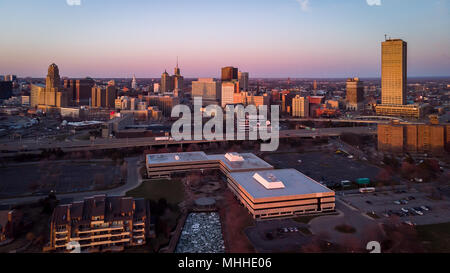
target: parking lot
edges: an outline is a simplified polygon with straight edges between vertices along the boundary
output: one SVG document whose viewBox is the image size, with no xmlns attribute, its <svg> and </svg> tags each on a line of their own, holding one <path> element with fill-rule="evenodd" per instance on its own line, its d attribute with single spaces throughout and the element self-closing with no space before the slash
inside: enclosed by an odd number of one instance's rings
<svg viewBox="0 0 450 273">
<path fill-rule="evenodd" d="M 358 209 L 363 213 L 375 212 L 375 218 L 379 217 L 379 220 L 385 221 L 397 219 L 404 223 L 422 225 L 450 222 L 450 203 L 449 199 L 439 200 L 430 199 L 428 194 L 413 189 L 406 189 L 390 191 L 386 191 L 366 194 L 358 194 L 346 195 L 340 198 L 345 202 Z"/>
<path fill-rule="evenodd" d="M 303 245 L 307 244 L 311 239 L 307 224 L 299 223 L 291 219 L 276 219 L 278 220 L 257 221 L 254 226 L 248 228 L 244 231 L 257 252 L 263 253 L 268 252 L 275 252 L 298 251 L 301 247 Z"/>
<path fill-rule="evenodd" d="M 354 181 L 359 178 L 367 178 L 374 180 L 380 171 L 378 167 L 372 165 L 366 162 L 357 160 L 353 158 L 349 158 L 343 154 L 335 154 L 334 152 L 324 151 L 322 152 L 292 153 L 276 154 L 266 156 L 265 158 L 268 162 L 276 167 L 289 168 L 294 168 L 303 173 L 318 181 L 324 182 L 327 186 L 331 186 L 344 180 Z"/>
</svg>

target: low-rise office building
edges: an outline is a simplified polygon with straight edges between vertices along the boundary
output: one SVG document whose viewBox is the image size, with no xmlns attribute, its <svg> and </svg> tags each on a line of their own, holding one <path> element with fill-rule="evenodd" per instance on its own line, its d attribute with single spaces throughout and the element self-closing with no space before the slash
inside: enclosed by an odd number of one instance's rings
<svg viewBox="0 0 450 273">
<path fill-rule="evenodd" d="M 167 177 L 176 173 L 198 170 L 217 169 L 221 171 L 226 178 L 229 188 L 256 219 L 262 219 L 280 217 L 285 217 L 303 214 L 333 211 L 335 207 L 334 192 L 294 169 L 276 170 L 268 163 L 251 153 L 232 153 L 213 155 L 207 155 L 203 152 L 189 152 L 185 153 L 151 154 L 146 156 L 147 170 L 149 178 Z"/>
<path fill-rule="evenodd" d="M 241 202 L 256 219 L 260 219 L 291 216 L 314 213 L 334 211 L 335 207 L 335 192 L 322 185 L 298 171 L 294 169 L 280 169 L 278 170 L 273 170 L 242 172 L 231 173 L 228 179 L 228 186 Z"/>
</svg>

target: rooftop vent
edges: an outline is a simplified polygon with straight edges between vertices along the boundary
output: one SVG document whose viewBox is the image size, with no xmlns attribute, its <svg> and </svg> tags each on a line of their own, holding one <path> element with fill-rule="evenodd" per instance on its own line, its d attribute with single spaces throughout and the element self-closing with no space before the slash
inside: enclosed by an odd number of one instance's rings
<svg viewBox="0 0 450 273">
<path fill-rule="evenodd" d="M 285 188 L 284 184 L 274 175 L 269 173 L 270 174 L 263 174 L 255 173 L 253 176 L 254 179 L 267 189 L 271 190 L 274 189 L 281 189 Z"/>
<path fill-rule="evenodd" d="M 231 162 L 243 162 L 244 160 L 244 159 L 239 153 L 233 152 L 231 153 L 229 153 L 225 154 L 225 158 Z"/>
</svg>

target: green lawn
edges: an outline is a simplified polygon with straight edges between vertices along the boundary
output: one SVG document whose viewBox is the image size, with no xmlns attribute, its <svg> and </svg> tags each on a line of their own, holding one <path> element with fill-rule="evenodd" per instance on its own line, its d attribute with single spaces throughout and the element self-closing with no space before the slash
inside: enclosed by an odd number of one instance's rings
<svg viewBox="0 0 450 273">
<path fill-rule="evenodd" d="M 450 253 L 450 223 L 444 223 L 440 224 L 426 225 L 416 227 L 417 232 L 420 239 L 424 244 L 427 250 L 431 252 Z"/>
<path fill-rule="evenodd" d="M 176 205 L 181 202 L 184 198 L 184 185 L 180 179 L 173 179 L 169 180 L 165 179 L 163 180 L 154 180 L 144 181 L 139 187 L 132 190 L 126 193 L 127 196 L 138 198 L 144 198 L 148 200 L 152 200 L 157 202 L 160 198 L 166 198 L 167 202 L 173 205 Z"/>
</svg>

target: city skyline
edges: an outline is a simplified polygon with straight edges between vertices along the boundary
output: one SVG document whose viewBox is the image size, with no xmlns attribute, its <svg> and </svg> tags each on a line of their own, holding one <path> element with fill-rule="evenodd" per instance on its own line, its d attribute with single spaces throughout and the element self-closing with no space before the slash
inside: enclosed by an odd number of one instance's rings
<svg viewBox="0 0 450 273">
<path fill-rule="evenodd" d="M 252 78 L 313 78 L 380 77 L 381 53 L 379 46 L 386 33 L 388 37 L 404 39 L 408 43 L 408 69 L 410 77 L 450 76 L 450 37 L 437 30 L 450 27 L 449 11 L 450 1 L 444 0 L 427 1 L 415 0 L 413 4 L 407 6 L 398 1 L 381 1 L 381 5 L 377 5 L 377 1 L 353 0 L 344 2 L 304 0 L 223 2 L 193 1 L 151 1 L 143 3 L 139 1 L 116 2 L 105 5 L 98 1 L 82 1 L 80 6 L 68 5 L 66 1 L 56 1 L 43 1 L 39 7 L 28 1 L 0 3 L 0 7 L 6 12 L 0 22 L 13 30 L 3 34 L 4 42 L 0 47 L 0 74 L 16 74 L 22 77 L 44 77 L 46 67 L 53 62 L 61 65 L 61 76 L 82 78 L 88 76 L 99 78 L 116 78 L 131 77 L 135 74 L 137 78 L 158 78 L 164 70 L 175 66 L 178 55 L 185 78 L 219 77 L 221 67 L 232 65 L 250 73 Z"/>
</svg>

